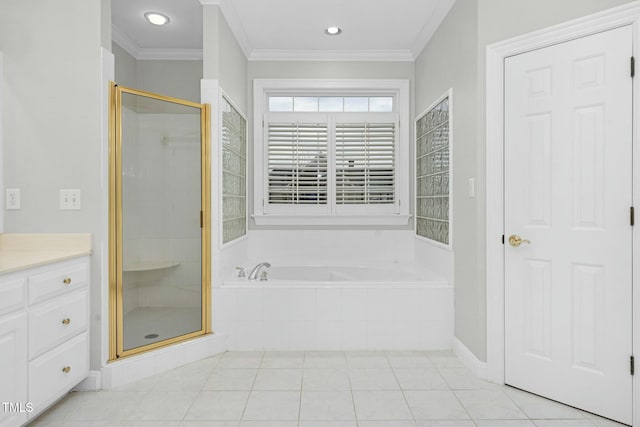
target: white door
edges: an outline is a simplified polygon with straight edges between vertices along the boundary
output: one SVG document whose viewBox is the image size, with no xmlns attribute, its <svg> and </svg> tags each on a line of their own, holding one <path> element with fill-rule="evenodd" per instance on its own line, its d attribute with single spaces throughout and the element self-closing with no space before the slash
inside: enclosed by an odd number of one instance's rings
<svg viewBox="0 0 640 427">
<path fill-rule="evenodd" d="M 630 357 L 632 353 L 632 235 L 630 220 L 632 201 L 632 80 L 630 70 L 632 51 L 632 27 L 626 26 L 508 58 L 505 62 L 505 342 L 505 380 L 507 384 L 628 424 L 632 421 L 632 378 L 630 372 Z M 510 235 L 518 236 L 523 240 L 519 246 L 510 245 Z"/>
</svg>

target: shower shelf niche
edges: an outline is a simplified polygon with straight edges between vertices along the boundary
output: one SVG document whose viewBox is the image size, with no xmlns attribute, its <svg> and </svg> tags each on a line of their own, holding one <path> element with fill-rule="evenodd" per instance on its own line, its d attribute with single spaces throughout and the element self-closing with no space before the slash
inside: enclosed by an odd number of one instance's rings
<svg viewBox="0 0 640 427">
<path fill-rule="evenodd" d="M 123 266 L 123 272 L 137 272 L 157 270 L 165 269 L 175 267 L 180 265 L 180 262 L 171 261 L 143 261 L 145 262 L 140 262 L 128 264 Z"/>
</svg>

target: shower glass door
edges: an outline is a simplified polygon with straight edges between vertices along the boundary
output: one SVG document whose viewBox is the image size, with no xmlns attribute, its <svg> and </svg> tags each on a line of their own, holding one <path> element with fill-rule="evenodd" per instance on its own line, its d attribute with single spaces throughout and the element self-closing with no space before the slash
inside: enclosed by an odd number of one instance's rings
<svg viewBox="0 0 640 427">
<path fill-rule="evenodd" d="M 110 359 L 115 359 L 209 333 L 209 242 L 207 134 L 209 106 L 113 85 L 112 89 L 112 98 L 111 191 L 110 283 L 111 287 L 111 342 Z"/>
</svg>

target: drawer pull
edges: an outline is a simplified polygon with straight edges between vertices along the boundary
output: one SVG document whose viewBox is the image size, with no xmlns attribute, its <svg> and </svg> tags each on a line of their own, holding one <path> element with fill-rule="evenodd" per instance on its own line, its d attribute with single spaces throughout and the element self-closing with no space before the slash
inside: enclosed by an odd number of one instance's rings
<svg viewBox="0 0 640 427">
<path fill-rule="evenodd" d="M 65 366 L 67 367 L 62 368 L 62 372 L 67 373 L 69 373 L 71 371 L 71 367 L 69 366 Z"/>
<path fill-rule="evenodd" d="M 71 321 L 70 318 L 66 318 L 62 320 L 62 324 L 67 325 L 69 325 Z"/>
<path fill-rule="evenodd" d="M 68 277 L 64 279 L 63 282 L 66 285 L 70 285 L 72 280 L 70 279 L 72 278 Z"/>
</svg>

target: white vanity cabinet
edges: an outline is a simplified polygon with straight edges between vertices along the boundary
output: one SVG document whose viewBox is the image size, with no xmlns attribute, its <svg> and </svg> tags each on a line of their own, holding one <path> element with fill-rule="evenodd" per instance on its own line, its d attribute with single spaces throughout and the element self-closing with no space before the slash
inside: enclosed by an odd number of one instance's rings
<svg viewBox="0 0 640 427">
<path fill-rule="evenodd" d="M 19 426 L 40 413 L 85 378 L 89 370 L 89 341 L 88 334 L 89 312 L 89 256 L 74 258 L 0 275 L 0 427 Z"/>
</svg>

